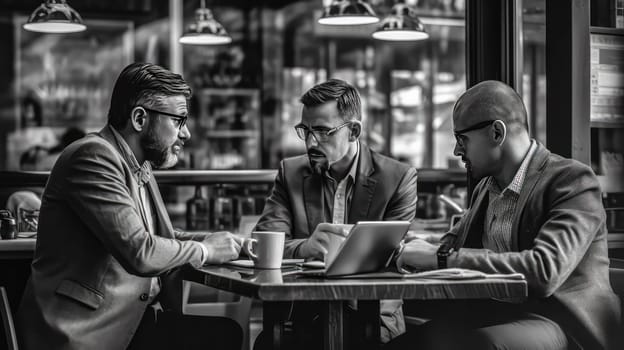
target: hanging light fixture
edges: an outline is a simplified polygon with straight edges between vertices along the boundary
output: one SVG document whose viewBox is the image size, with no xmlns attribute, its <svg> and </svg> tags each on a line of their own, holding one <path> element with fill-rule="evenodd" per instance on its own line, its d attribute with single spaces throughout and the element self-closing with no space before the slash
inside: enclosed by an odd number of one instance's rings
<svg viewBox="0 0 624 350">
<path fill-rule="evenodd" d="M 205 1 L 201 0 L 201 7 L 196 10 L 195 15 L 195 21 L 188 26 L 183 36 L 179 40 L 180 44 L 203 45 L 210 45 L 227 44 L 232 42 L 232 39 L 222 25 L 214 19 L 211 11 L 205 7 Z"/>
<path fill-rule="evenodd" d="M 389 15 L 383 19 L 377 31 L 372 34 L 373 38 L 381 40 L 392 41 L 414 41 L 427 39 L 429 35 L 425 30 L 424 26 L 416 15 L 416 11 L 400 0 L 393 7 L 390 15 Z"/>
<path fill-rule="evenodd" d="M 379 22 L 379 18 L 378 18 L 370 5 L 362 0 L 333 0 L 329 6 L 325 7 L 323 15 L 318 21 L 318 23 L 326 25 L 353 25 L 370 24 Z"/>
<path fill-rule="evenodd" d="M 65 0 L 47 0 L 34 10 L 26 23 L 22 25 L 24 29 L 30 31 L 48 33 L 67 33 L 80 32 L 86 30 L 86 25 L 84 25 L 82 19 L 78 13 L 67 4 Z"/>
</svg>

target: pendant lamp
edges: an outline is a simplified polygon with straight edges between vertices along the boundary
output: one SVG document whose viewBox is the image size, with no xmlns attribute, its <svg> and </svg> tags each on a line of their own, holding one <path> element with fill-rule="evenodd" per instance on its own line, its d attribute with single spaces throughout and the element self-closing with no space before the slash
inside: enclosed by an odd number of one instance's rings
<svg viewBox="0 0 624 350">
<path fill-rule="evenodd" d="M 372 34 L 373 38 L 380 40 L 393 41 L 415 41 L 427 39 L 429 35 L 425 30 L 424 26 L 420 20 L 416 15 L 416 11 L 407 5 L 402 1 L 398 1 L 393 7 L 390 14 L 382 20 L 377 31 Z"/>
<path fill-rule="evenodd" d="M 65 0 L 47 0 L 35 9 L 28 19 L 27 23 L 23 24 L 23 28 L 29 31 L 47 33 L 69 33 L 80 32 L 86 30 L 86 25 L 84 25 L 82 19 L 78 13 L 67 4 Z"/>
<path fill-rule="evenodd" d="M 318 21 L 318 23 L 326 25 L 357 25 L 377 23 L 379 20 L 372 8 L 369 4 L 362 0 L 333 0 L 329 6 L 325 7 L 323 15 Z"/>
<path fill-rule="evenodd" d="M 180 44 L 201 45 L 212 45 L 227 44 L 232 42 L 232 39 L 222 25 L 217 21 L 214 18 L 211 11 L 205 7 L 205 1 L 201 0 L 201 7 L 196 10 L 195 15 L 195 21 L 188 26 L 187 29 L 183 35 L 179 40 Z"/>
</svg>

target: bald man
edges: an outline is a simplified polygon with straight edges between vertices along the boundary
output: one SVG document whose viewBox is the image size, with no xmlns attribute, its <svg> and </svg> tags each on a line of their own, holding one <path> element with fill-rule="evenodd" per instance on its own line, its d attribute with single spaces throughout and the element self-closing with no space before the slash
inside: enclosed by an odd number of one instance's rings
<svg viewBox="0 0 624 350">
<path fill-rule="evenodd" d="M 442 238 L 440 246 L 420 240 L 414 240 L 407 243 L 397 261 L 399 268 L 423 270 L 452 267 L 472 269 L 495 274 L 523 273 L 527 281 L 529 293 L 528 301 L 519 305 L 496 302 L 440 302 L 429 315 L 433 319 L 392 343 L 389 348 L 448 349 L 562 349 L 575 348 L 596 349 L 619 348 L 615 340 L 620 322 L 620 302 L 611 289 L 609 280 L 605 217 L 598 180 L 591 169 L 582 163 L 550 153 L 545 147 L 528 136 L 526 111 L 520 96 L 509 86 L 497 81 L 485 81 L 466 91 L 457 102 L 453 111 L 454 133 L 456 140 L 454 154 L 460 157 L 473 178 L 480 180 L 471 198 L 471 208 L 458 223 Z M 428 308 L 421 304 L 424 314 Z"/>
</svg>

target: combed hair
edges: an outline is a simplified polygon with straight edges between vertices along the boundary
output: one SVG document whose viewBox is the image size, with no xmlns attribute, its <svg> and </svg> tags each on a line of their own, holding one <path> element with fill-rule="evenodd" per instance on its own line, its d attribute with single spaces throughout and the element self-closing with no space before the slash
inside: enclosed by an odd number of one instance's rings
<svg viewBox="0 0 624 350">
<path fill-rule="evenodd" d="M 346 121 L 351 120 L 361 120 L 361 100 L 358 91 L 351 85 L 343 80 L 335 79 L 331 79 L 313 87 L 309 90 L 300 98 L 300 102 L 306 107 L 313 107 L 318 106 L 333 100 L 337 101 L 337 108 L 341 117 Z"/>
<path fill-rule="evenodd" d="M 191 90 L 189 86 L 181 76 L 155 64 L 137 62 L 129 65 L 123 69 L 118 78 L 113 89 L 111 98 L 110 107 L 108 114 L 108 120 L 111 125 L 117 129 L 122 129 L 130 118 L 131 110 L 137 106 L 144 106 L 150 108 L 156 108 L 161 107 L 161 100 L 165 97 L 184 95 L 188 100 L 191 96 Z"/>
</svg>

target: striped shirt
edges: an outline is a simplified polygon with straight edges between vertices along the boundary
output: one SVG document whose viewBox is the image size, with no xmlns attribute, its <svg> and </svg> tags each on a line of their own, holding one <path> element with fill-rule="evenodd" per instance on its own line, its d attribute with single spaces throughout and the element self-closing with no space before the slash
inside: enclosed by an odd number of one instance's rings
<svg viewBox="0 0 624 350">
<path fill-rule="evenodd" d="M 516 211 L 520 193 L 522 189 L 528 167 L 537 147 L 536 141 L 532 140 L 531 145 L 512 181 L 506 188 L 502 190 L 494 178 L 490 177 L 488 181 L 488 195 L 489 201 L 484 224 L 484 234 L 482 238 L 482 243 L 484 248 L 497 252 L 508 252 L 512 250 L 511 238 L 513 219 Z"/>
</svg>

